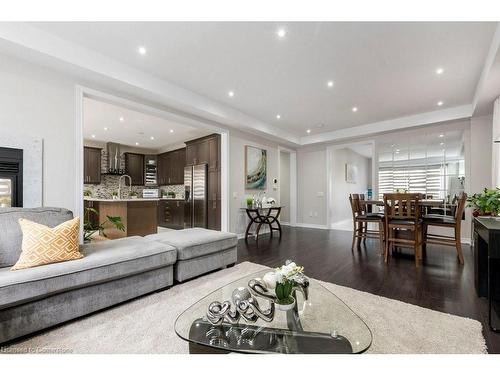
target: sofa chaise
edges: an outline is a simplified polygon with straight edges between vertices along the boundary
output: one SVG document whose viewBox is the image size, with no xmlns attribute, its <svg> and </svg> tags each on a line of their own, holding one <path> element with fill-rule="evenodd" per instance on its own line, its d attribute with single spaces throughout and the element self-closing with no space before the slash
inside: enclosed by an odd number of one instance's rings
<svg viewBox="0 0 500 375">
<path fill-rule="evenodd" d="M 74 217 L 70 210 L 58 208 L 2 208 L 0 212 L 0 344 L 55 325 L 170 286 L 174 283 L 174 270 L 178 282 L 236 263 L 236 236 L 233 234 L 195 228 L 163 233 L 146 237 L 137 236 L 82 245 L 80 250 L 84 257 L 80 259 L 13 271 L 9 270 L 19 257 L 21 250 L 22 234 L 18 221 L 20 217 L 53 227 Z M 180 268 L 175 268 L 178 253 L 182 254 Z M 170 244 L 176 244 L 181 252 L 176 247 Z"/>
</svg>

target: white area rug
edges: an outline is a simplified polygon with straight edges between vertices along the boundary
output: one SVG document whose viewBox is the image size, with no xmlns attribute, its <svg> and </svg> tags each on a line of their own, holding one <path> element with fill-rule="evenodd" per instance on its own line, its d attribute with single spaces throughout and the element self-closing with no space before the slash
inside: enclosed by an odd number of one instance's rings
<svg viewBox="0 0 500 375">
<path fill-rule="evenodd" d="M 53 348 L 66 350 L 73 353 L 188 353 L 188 344 L 176 336 L 173 328 L 176 317 L 192 304 L 214 290 L 230 282 L 264 268 L 262 265 L 245 262 L 231 268 L 219 271 L 173 287 L 163 292 L 153 294 L 64 325 L 16 344 L 6 350 L 18 348 L 20 352 L 28 348 Z M 329 283 L 321 283 L 339 297 L 366 322 L 373 334 L 373 341 L 368 353 L 486 353 L 486 347 L 480 322 L 473 320 L 439 312 Z"/>
</svg>

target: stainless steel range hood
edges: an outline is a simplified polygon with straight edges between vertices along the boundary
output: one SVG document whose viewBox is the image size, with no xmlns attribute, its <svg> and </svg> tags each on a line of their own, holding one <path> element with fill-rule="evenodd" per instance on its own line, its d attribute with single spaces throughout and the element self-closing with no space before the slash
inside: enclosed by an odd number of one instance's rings
<svg viewBox="0 0 500 375">
<path fill-rule="evenodd" d="M 109 142 L 106 144 L 108 163 L 108 172 L 111 173 L 120 173 L 120 161 L 121 157 L 120 144 L 111 142 Z"/>
</svg>

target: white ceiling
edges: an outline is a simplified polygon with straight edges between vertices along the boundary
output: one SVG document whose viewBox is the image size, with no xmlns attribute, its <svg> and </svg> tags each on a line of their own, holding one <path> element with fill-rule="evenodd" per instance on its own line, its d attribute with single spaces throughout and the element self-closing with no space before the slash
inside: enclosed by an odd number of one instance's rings
<svg viewBox="0 0 500 375">
<path fill-rule="evenodd" d="M 412 132 L 411 136 L 396 138 L 390 135 L 383 136 L 383 140 L 378 142 L 379 158 L 379 162 L 389 162 L 393 160 L 409 160 L 429 158 L 440 158 L 449 160 L 464 157 L 464 132 L 461 130 L 453 130 L 451 131 L 443 131 L 419 133 Z"/>
<path fill-rule="evenodd" d="M 210 134 L 211 132 L 207 130 L 199 129 L 167 120 L 163 118 L 154 116 L 115 105 L 87 98 L 84 98 L 84 127 L 83 131 L 84 139 L 103 142 L 114 142 L 134 147 L 155 150 L 162 149 L 166 146 L 177 145 L 186 141 Z M 123 122 L 119 120 L 123 117 Z M 169 132 L 173 129 L 173 133 Z"/>
<path fill-rule="evenodd" d="M 85 23 L 36 23 L 35 26 L 66 40 L 71 41 L 234 108 L 263 122 L 303 136 L 308 128 L 315 134 L 441 109 L 470 104 L 496 27 L 497 23 L 451 22 L 429 23 L 358 23 L 317 22 L 283 23 L 218 23 L 212 22 L 198 23 L 176 22 L 142 23 L 125 22 Z M 288 31 L 284 39 L 278 38 L 275 31 L 282 26 Z M 139 46 L 147 47 L 147 54 L 143 57 L 136 52 Z M 442 75 L 434 74 L 437 67 L 445 68 Z M 330 89 L 326 85 L 329 80 L 334 80 L 334 87 Z M 236 94 L 231 99 L 226 93 L 232 89 Z M 353 106 L 360 108 L 355 114 L 350 110 Z M 445 102 L 441 108 L 435 104 L 439 101 Z M 276 114 L 280 114 L 282 119 L 276 120 Z"/>
</svg>

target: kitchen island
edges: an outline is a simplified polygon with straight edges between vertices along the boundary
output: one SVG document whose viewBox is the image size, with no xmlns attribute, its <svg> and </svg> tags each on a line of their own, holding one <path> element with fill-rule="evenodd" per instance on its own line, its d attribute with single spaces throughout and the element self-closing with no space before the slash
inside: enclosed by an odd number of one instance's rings
<svg viewBox="0 0 500 375">
<path fill-rule="evenodd" d="M 85 198 L 91 207 L 97 207 L 92 205 L 97 202 L 99 215 L 99 223 L 105 222 L 107 216 L 120 216 L 125 227 L 125 232 L 116 229 L 109 223 L 104 225 L 106 236 L 111 239 L 115 239 L 132 236 L 142 236 L 157 233 L 158 221 L 158 199 L 111 199 Z"/>
</svg>

